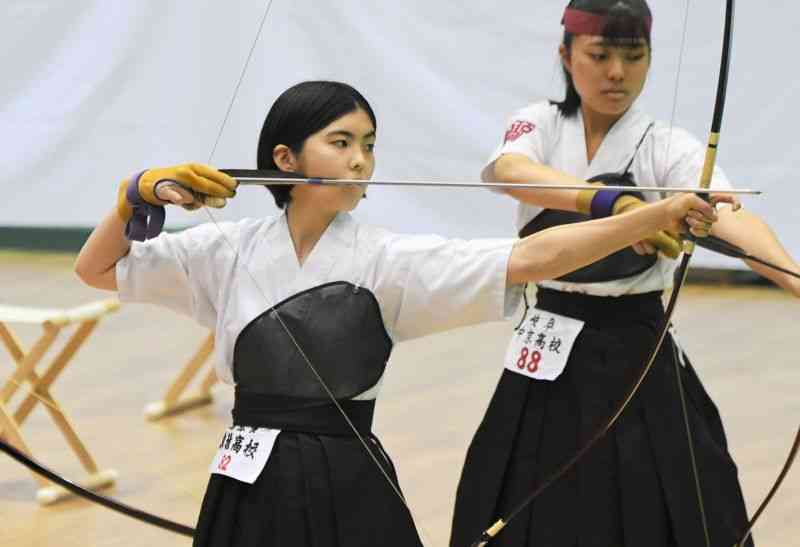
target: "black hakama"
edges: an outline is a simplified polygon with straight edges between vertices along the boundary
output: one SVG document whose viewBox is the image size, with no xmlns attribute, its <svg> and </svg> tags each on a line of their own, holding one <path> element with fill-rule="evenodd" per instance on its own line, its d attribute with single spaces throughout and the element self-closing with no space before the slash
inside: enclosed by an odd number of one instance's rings
<svg viewBox="0 0 800 547">
<path fill-rule="evenodd" d="M 554 382 L 533 380 L 505 370 L 468 451 L 458 489 L 450 546 L 467 547 L 499 517 L 505 515 L 582 447 L 597 430 L 606 423 L 642 369 L 654 345 L 664 314 L 659 292 L 611 299 L 539 288 L 537 308 L 585 321 L 585 326 L 576 341 L 564 372 Z M 700 547 L 705 542 L 673 361 L 678 353 L 672 339 L 668 337 L 643 385 L 614 428 L 568 474 L 545 491 L 492 541 L 492 546 L 581 547 Z M 688 360 L 684 359 L 679 371 L 686 395 L 701 487 L 712 546 L 729 546 L 740 540 L 748 521 L 735 465 L 729 454 L 720 415 Z"/>
<path fill-rule="evenodd" d="M 194 541 L 194 547 L 239 547 L 286 546 L 297 547 L 422 546 L 411 517 L 402 500 L 392 488 L 376 461 L 399 490 L 395 469 L 371 429 L 375 400 L 352 400 L 357 395 L 374 386 L 383 374 L 392 346 L 384 328 L 379 308 L 371 291 L 343 282 L 325 284 L 294 295 L 274 308 L 367 442 L 371 456 L 330 400 L 271 309 L 253 321 L 240 334 L 235 347 L 234 373 L 237 385 L 233 417 L 235 426 L 281 429 L 265 468 L 252 485 L 223 475 L 212 475 L 205 495 Z"/>
</svg>

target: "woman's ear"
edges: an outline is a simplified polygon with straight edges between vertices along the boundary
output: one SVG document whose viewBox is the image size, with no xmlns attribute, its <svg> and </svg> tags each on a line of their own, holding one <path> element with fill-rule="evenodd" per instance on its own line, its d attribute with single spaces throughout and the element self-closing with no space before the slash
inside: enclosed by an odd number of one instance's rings
<svg viewBox="0 0 800 547">
<path fill-rule="evenodd" d="M 285 172 L 297 172 L 297 159 L 293 151 L 287 145 L 280 144 L 273 147 L 273 160 L 278 169 Z"/>
<path fill-rule="evenodd" d="M 561 59 L 562 64 L 567 72 L 571 74 L 571 66 L 570 55 L 569 51 L 566 46 L 562 43 L 559 47 L 559 55 Z"/>
</svg>

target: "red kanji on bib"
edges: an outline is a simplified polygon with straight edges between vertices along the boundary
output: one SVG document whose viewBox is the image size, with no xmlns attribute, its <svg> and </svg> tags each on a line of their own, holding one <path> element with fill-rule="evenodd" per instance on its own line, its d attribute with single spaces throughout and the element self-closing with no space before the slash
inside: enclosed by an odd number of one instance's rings
<svg viewBox="0 0 800 547">
<path fill-rule="evenodd" d="M 531 133 L 536 126 L 530 122 L 518 120 L 519 121 L 514 121 L 506 132 L 504 142 L 509 142 L 514 141 L 524 134 Z"/>
</svg>

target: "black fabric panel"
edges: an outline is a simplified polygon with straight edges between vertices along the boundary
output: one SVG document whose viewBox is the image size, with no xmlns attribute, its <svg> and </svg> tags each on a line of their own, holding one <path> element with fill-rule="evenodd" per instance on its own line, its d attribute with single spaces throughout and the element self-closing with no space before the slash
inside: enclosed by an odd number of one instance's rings
<svg viewBox="0 0 800 547">
<path fill-rule="evenodd" d="M 637 275 L 656 265 L 658 255 L 639 255 L 630 246 L 591 264 L 558 278 L 558 281 L 577 283 L 584 283 L 603 282 L 623 279 Z M 544 209 L 519 231 L 519 237 L 525 237 L 552 227 L 592 220 L 591 216 L 580 213 L 555 209 Z M 589 182 L 602 182 L 607 185 L 628 186 L 635 188 L 636 184 L 631 178 L 629 174 L 607 173 L 590 178 Z M 643 199 L 642 194 L 633 192 L 638 198 Z"/>
<path fill-rule="evenodd" d="M 531 380 L 505 370 L 483 420 L 470 446 L 458 488 L 450 547 L 468 546 L 481 532 L 518 503 L 578 450 L 610 417 L 641 370 L 654 343 L 663 312 L 658 293 L 618 298 L 607 298 L 540 290 L 537 308 L 587 321 L 562 375 L 553 382 Z M 668 337 L 641 389 L 617 423 L 571 473 L 550 487 L 491 543 L 504 546 L 593 547 L 695 547 L 704 543 L 673 363 L 672 339 Z M 687 397 L 706 509 L 709 515 L 712 545 L 732 545 L 742 534 L 747 518 L 735 468 L 727 449 L 719 413 L 691 367 L 680 368 Z"/>
<path fill-rule="evenodd" d="M 402 547 L 422 545 L 408 510 L 389 484 L 398 485 L 395 470 L 371 431 L 374 401 L 353 401 L 348 398 L 373 386 L 381 376 L 392 348 L 373 294 L 343 281 L 314 287 L 275 306 L 300 345 L 304 349 L 369 447 L 368 452 L 311 372 L 280 324 L 268 312 L 253 322 L 240 334 L 235 351 L 237 388 L 234 421 L 237 425 L 281 429 L 266 465 L 252 485 L 218 474 L 211 475 L 198 521 L 194 547 L 258 547 L 276 545 L 298 547 L 364 547 L 378 545 Z M 387 479 L 372 459 L 373 455 L 387 475 Z"/>
<path fill-rule="evenodd" d="M 280 322 L 284 323 L 298 344 L 337 399 L 348 399 L 370 388 L 381 378 L 393 344 L 385 330 L 377 301 L 370 291 L 345 282 L 333 282 L 294 295 L 266 311 L 244 328 L 237 338 L 234 351 L 234 376 L 236 383 L 249 391 L 270 395 L 287 396 L 328 401 L 329 396 Z"/>
</svg>

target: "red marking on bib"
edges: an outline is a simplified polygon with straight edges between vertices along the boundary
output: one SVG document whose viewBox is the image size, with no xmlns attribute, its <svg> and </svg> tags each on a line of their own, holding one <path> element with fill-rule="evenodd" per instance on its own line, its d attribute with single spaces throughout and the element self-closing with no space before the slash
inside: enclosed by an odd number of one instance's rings
<svg viewBox="0 0 800 547">
<path fill-rule="evenodd" d="M 229 455 L 224 455 L 221 460 L 218 466 L 218 469 L 222 471 L 226 471 L 228 466 L 231 462 L 233 458 Z"/>
</svg>

